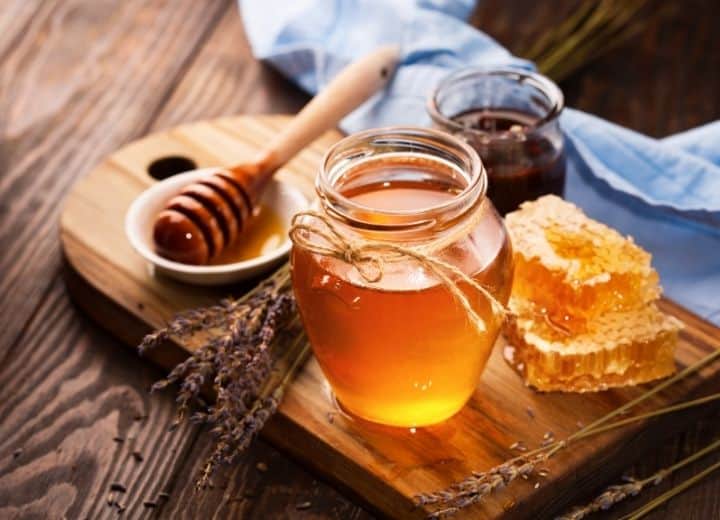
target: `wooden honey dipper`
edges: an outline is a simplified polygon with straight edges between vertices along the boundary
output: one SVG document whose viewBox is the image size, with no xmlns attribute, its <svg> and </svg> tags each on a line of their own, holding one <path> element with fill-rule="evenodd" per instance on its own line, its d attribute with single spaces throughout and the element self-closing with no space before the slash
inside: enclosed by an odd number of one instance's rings
<svg viewBox="0 0 720 520">
<path fill-rule="evenodd" d="M 241 237 L 272 175 L 308 144 L 328 130 L 335 127 L 343 117 L 359 106 L 387 83 L 399 60 L 399 49 L 395 46 L 386 46 L 377 49 L 344 69 L 312 100 L 292 120 L 252 161 L 219 170 L 201 181 L 190 184 L 168 202 L 156 218 L 153 229 L 153 238 L 157 253 L 171 260 L 189 264 L 205 264 Z"/>
</svg>

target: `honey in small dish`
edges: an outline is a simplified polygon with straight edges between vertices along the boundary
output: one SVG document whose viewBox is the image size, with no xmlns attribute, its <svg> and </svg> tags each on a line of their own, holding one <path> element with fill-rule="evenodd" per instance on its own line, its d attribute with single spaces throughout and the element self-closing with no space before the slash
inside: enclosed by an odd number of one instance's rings
<svg viewBox="0 0 720 520">
<path fill-rule="evenodd" d="M 234 263 L 252 259 L 270 253 L 279 247 L 287 239 L 287 231 L 281 219 L 273 209 L 261 204 L 255 211 L 254 217 L 250 220 L 248 226 L 237 240 L 209 262 L 209 265 L 221 265 Z"/>
</svg>

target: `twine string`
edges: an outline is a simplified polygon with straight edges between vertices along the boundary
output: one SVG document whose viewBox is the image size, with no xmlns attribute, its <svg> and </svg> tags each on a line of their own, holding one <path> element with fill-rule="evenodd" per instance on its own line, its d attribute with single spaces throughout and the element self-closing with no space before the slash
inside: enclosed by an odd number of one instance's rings
<svg viewBox="0 0 720 520">
<path fill-rule="evenodd" d="M 327 215 L 316 211 L 303 211 L 293 216 L 289 235 L 294 244 L 316 254 L 337 259 L 353 266 L 364 280 L 370 284 L 382 280 L 386 263 L 409 259 L 424 267 L 444 285 L 465 311 L 470 321 L 480 333 L 487 331 L 487 325 L 484 319 L 476 312 L 467 296 L 458 283 L 464 282 L 487 299 L 490 303 L 494 316 L 505 316 L 505 307 L 482 285 L 455 266 L 435 256 L 435 248 L 421 247 L 409 247 L 376 241 L 351 239 L 343 235 Z M 459 238 L 455 232 L 453 242 Z"/>
</svg>

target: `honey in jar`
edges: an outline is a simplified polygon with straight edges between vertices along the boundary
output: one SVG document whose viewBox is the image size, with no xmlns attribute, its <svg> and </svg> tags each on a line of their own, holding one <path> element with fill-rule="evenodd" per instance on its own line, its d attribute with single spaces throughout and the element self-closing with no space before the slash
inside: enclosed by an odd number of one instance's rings
<svg viewBox="0 0 720 520">
<path fill-rule="evenodd" d="M 487 297 L 461 281 L 457 284 L 487 327 L 480 332 L 448 287 L 427 268 L 409 257 L 382 264 L 382 276 L 372 282 L 364 278 L 354 264 L 295 245 L 292 254 L 293 282 L 299 309 L 316 357 L 340 405 L 350 413 L 367 420 L 395 426 L 413 427 L 438 423 L 459 411 L 473 393 L 499 332 L 499 322 Z M 502 221 L 485 195 L 485 173 L 476 153 L 467 145 L 446 134 L 422 129 L 388 129 L 349 136 L 329 151 L 317 182 L 322 211 L 350 241 L 366 240 L 412 247 L 454 236 L 459 228 L 469 230 L 433 254 L 482 284 L 500 303 L 507 303 L 512 280 L 512 251 Z"/>
</svg>

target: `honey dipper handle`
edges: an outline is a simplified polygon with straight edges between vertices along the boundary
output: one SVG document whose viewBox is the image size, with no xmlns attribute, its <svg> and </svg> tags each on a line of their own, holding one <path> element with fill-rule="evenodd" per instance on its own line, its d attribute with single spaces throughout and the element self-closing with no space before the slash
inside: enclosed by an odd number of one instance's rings
<svg viewBox="0 0 720 520">
<path fill-rule="evenodd" d="M 266 171 L 273 171 L 283 165 L 308 144 L 328 130 L 337 126 L 340 120 L 385 86 L 392 75 L 399 60 L 400 52 L 399 47 L 391 45 L 378 48 L 345 68 L 298 113 L 292 120 L 269 144 L 263 154 L 263 161 Z"/>
</svg>

